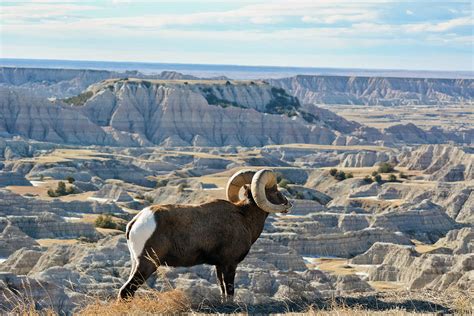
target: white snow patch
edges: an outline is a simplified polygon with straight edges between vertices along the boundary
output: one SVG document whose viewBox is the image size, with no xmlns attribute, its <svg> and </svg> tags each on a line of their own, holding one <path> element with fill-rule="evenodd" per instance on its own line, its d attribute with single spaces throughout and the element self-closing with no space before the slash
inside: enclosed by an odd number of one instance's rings
<svg viewBox="0 0 474 316">
<path fill-rule="evenodd" d="M 43 181 L 38 181 L 30 180 L 32 181 L 28 181 L 33 185 L 31 186 L 37 187 L 41 186 L 47 183 Z"/>
<path fill-rule="evenodd" d="M 97 201 L 101 203 L 104 203 L 109 201 L 109 199 L 105 198 L 91 197 L 86 198 L 89 200 Z"/>
</svg>

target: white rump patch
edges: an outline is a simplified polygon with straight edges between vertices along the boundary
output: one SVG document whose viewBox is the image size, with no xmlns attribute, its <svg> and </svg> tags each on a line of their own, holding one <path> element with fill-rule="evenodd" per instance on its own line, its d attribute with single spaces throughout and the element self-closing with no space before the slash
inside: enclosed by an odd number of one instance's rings
<svg viewBox="0 0 474 316">
<path fill-rule="evenodd" d="M 145 244 L 151 236 L 155 230 L 157 225 L 155 220 L 154 213 L 150 208 L 145 208 L 136 215 L 136 220 L 133 224 L 130 230 L 129 235 L 129 248 L 132 256 L 137 263 L 138 261 L 138 257 L 142 254 Z"/>
</svg>

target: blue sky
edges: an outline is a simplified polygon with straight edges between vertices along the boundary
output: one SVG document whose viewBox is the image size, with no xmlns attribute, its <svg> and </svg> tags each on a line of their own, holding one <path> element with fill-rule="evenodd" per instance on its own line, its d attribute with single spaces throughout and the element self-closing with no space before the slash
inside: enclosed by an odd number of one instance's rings
<svg viewBox="0 0 474 316">
<path fill-rule="evenodd" d="M 454 70 L 474 70 L 473 49 L 473 4 L 469 1 L 438 1 L 416 0 L 407 1 L 373 0 L 362 1 L 314 0 L 235 1 L 231 0 L 169 1 L 135 1 L 119 0 L 85 1 L 49 0 L 11 1 L 1 0 L 0 58 L 24 58 L 188 63 L 293 66 L 352 68 Z"/>
</svg>

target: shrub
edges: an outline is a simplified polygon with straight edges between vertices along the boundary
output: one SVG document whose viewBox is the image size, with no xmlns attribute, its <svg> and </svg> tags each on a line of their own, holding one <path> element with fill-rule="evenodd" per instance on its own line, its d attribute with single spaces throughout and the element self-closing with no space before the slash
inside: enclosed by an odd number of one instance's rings
<svg viewBox="0 0 474 316">
<path fill-rule="evenodd" d="M 56 190 L 54 190 L 50 188 L 47 192 L 48 196 L 52 197 L 56 197 L 58 196 L 55 191 Z"/>
<path fill-rule="evenodd" d="M 405 175 L 402 171 L 399 175 L 400 178 L 407 179 L 408 177 L 409 176 Z"/>
<path fill-rule="evenodd" d="M 295 198 L 298 199 L 304 199 L 304 194 L 302 192 L 298 192 L 295 194 Z"/>
<path fill-rule="evenodd" d="M 290 183 L 287 179 L 283 178 L 278 184 L 280 187 L 284 188 L 288 188 L 288 184 Z"/>
<path fill-rule="evenodd" d="M 69 183 L 71 184 L 75 182 L 75 180 L 72 176 L 68 176 L 66 179 L 68 182 Z"/>
<path fill-rule="evenodd" d="M 66 188 L 66 183 L 62 181 L 59 181 L 57 187 L 54 191 L 51 187 L 47 192 L 48 196 L 53 197 L 58 197 L 76 193 L 76 191 L 74 187 L 73 186 L 67 187 Z"/>
<path fill-rule="evenodd" d="M 95 226 L 101 228 L 113 229 L 117 229 L 125 232 L 126 226 L 124 223 L 115 221 L 113 217 L 109 214 L 103 214 L 105 215 L 100 215 L 96 218 L 95 222 Z"/>
<path fill-rule="evenodd" d="M 381 183 L 382 182 L 382 178 L 381 175 L 377 174 L 378 175 L 374 176 L 374 181 L 378 183 Z"/>
<path fill-rule="evenodd" d="M 56 190 L 56 193 L 61 196 L 62 195 L 66 195 L 67 193 L 66 189 L 66 185 L 65 182 L 61 181 L 59 181 L 58 184 L 58 186 Z"/>
<path fill-rule="evenodd" d="M 392 182 L 396 182 L 397 180 L 397 179 L 396 175 L 392 174 L 390 174 L 388 178 L 388 181 Z"/>
<path fill-rule="evenodd" d="M 168 179 L 161 179 L 159 180 L 158 180 L 156 184 L 156 188 L 158 188 L 163 187 L 167 185 L 169 181 Z"/>
<path fill-rule="evenodd" d="M 68 98 L 62 100 L 69 105 L 80 106 L 84 105 L 87 100 L 93 96 L 93 92 L 92 91 L 88 91 L 81 94 Z"/>
<path fill-rule="evenodd" d="M 384 162 L 380 164 L 378 170 L 379 173 L 389 173 L 394 171 L 394 167 L 390 164 L 386 162 Z"/>
<path fill-rule="evenodd" d="M 376 171 L 374 171 L 370 174 L 374 177 L 378 175 L 378 172 Z"/>
<path fill-rule="evenodd" d="M 329 170 L 329 174 L 334 177 L 338 171 L 336 168 L 333 168 Z"/>
<path fill-rule="evenodd" d="M 73 186 L 69 186 L 71 187 L 66 188 L 66 193 L 67 195 L 76 193 L 76 191 L 74 187 Z"/>
<path fill-rule="evenodd" d="M 96 218 L 95 222 L 95 226 L 101 228 L 115 229 L 116 228 L 116 224 L 110 214 L 105 214 L 107 215 L 100 215 Z"/>
<path fill-rule="evenodd" d="M 369 183 L 367 184 L 373 183 L 373 179 L 369 176 L 365 176 L 363 180 L 365 183 Z"/>
<path fill-rule="evenodd" d="M 346 179 L 353 178 L 354 177 L 352 173 L 347 173 L 346 175 Z"/>
<path fill-rule="evenodd" d="M 346 175 L 344 171 L 338 171 L 335 176 L 334 176 L 336 180 L 341 181 L 345 180 L 346 179 Z"/>
</svg>

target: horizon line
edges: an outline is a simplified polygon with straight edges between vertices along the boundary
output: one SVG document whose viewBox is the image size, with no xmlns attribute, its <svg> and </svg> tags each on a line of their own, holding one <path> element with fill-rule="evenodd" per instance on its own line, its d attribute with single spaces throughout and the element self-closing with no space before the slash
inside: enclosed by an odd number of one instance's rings
<svg viewBox="0 0 474 316">
<path fill-rule="evenodd" d="M 0 61 L 5 60 L 16 61 L 14 60 L 23 61 L 39 61 L 62 62 L 106 63 L 117 64 L 125 63 L 138 64 L 166 65 L 193 66 L 222 67 L 253 68 L 263 68 L 261 69 L 270 68 L 291 69 L 331 70 L 368 71 L 377 71 L 384 72 L 382 71 L 405 72 L 422 72 L 445 73 L 464 73 L 474 75 L 474 70 L 447 70 L 425 69 L 414 69 L 392 68 L 363 68 L 359 67 L 349 68 L 326 66 L 291 66 L 269 65 L 253 65 L 231 64 L 225 64 L 191 63 L 174 62 L 142 61 L 138 61 L 122 60 L 118 61 L 112 60 L 99 60 L 65 59 L 41 58 L 26 58 L 4 57 L 0 57 Z"/>
</svg>

